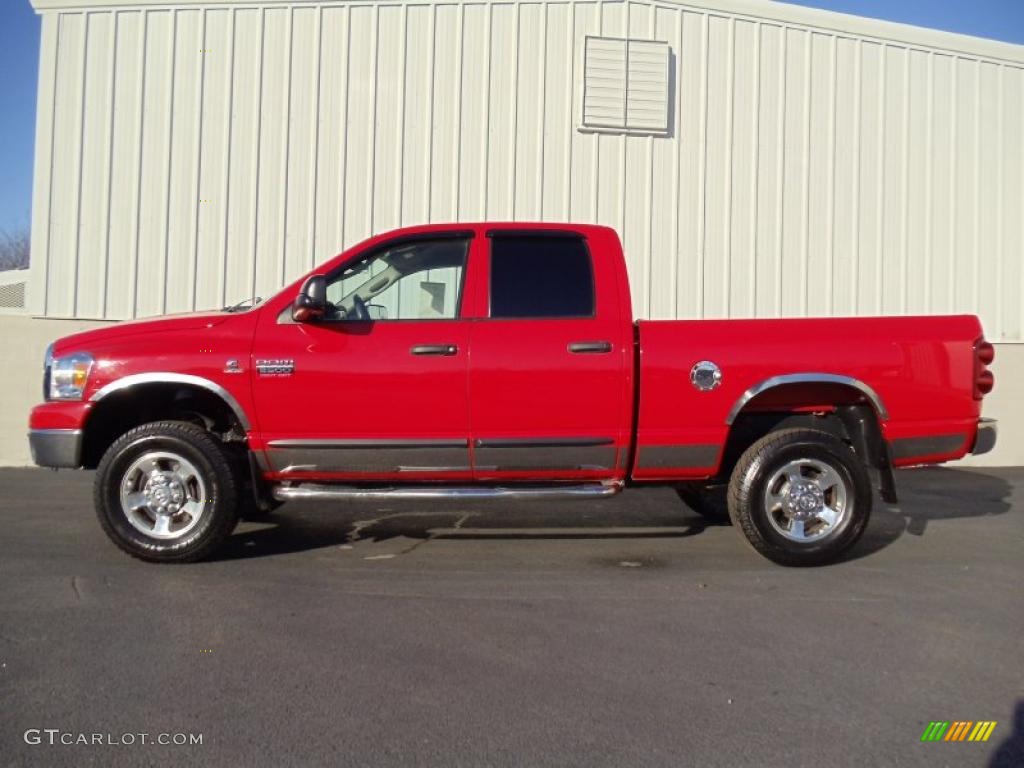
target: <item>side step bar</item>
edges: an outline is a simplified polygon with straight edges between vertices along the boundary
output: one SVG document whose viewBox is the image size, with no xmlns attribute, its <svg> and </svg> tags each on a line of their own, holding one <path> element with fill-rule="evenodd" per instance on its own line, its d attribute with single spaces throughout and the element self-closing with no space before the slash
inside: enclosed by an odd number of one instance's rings
<svg viewBox="0 0 1024 768">
<path fill-rule="evenodd" d="M 622 482 L 556 486 L 509 486 L 499 487 L 477 486 L 448 487 L 444 486 L 374 487 L 369 488 L 324 484 L 306 484 L 290 486 L 277 485 L 273 490 L 274 497 L 279 501 L 300 500 L 336 500 L 357 499 L 372 500 L 405 499 L 419 500 L 428 499 L 568 499 L 572 498 L 581 499 L 610 497 L 622 490 Z"/>
</svg>

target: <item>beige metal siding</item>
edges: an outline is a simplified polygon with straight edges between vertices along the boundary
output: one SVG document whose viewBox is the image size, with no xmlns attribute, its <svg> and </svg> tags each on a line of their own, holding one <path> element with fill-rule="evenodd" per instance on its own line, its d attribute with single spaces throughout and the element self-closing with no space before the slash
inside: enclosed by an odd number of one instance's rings
<svg viewBox="0 0 1024 768">
<path fill-rule="evenodd" d="M 599 221 L 617 227 L 625 240 L 636 314 L 651 318 L 900 313 L 978 312 L 991 339 L 1021 342 L 1024 319 L 1024 52 L 1022 48 L 752 0 L 713 0 L 697 5 L 662 2 L 429 3 L 262 1 L 236 3 L 36 0 L 43 14 L 30 301 L 34 312 L 51 317 L 122 318 L 213 307 L 273 291 L 347 245 L 387 228 L 428 221 L 494 219 Z M 668 136 L 581 133 L 584 40 L 587 35 L 663 41 L 670 45 Z"/>
</svg>

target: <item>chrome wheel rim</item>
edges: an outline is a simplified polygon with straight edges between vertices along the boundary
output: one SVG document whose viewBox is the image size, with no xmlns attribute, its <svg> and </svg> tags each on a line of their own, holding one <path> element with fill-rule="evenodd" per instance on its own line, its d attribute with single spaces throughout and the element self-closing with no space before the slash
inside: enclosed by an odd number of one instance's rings
<svg viewBox="0 0 1024 768">
<path fill-rule="evenodd" d="M 837 531 L 848 515 L 852 495 L 842 476 L 830 464 L 814 459 L 804 458 L 788 462 L 773 474 L 765 487 L 763 503 L 767 519 L 774 530 L 786 539 L 801 543 L 807 543 L 824 539 Z"/>
<path fill-rule="evenodd" d="M 125 473 L 121 484 L 120 499 L 122 509 L 129 523 L 137 530 L 149 537 L 166 540 L 180 538 L 188 534 L 199 522 L 207 506 L 206 486 L 198 469 L 187 459 L 173 452 L 156 451 L 146 453 L 134 461 Z"/>
</svg>

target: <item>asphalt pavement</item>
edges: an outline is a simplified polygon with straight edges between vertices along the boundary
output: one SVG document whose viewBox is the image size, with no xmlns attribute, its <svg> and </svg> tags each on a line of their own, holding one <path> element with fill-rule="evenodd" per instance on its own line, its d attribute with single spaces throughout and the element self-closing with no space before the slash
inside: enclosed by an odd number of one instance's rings
<svg viewBox="0 0 1024 768">
<path fill-rule="evenodd" d="M 291 503 L 265 523 L 244 523 L 215 561 L 164 567 L 134 561 L 107 542 L 91 509 L 91 472 L 0 469 L 0 764 L 61 766 L 194 764 L 245 766 L 330 765 L 497 766 L 1024 766 L 1024 470 L 931 469 L 898 472 L 901 505 L 877 505 L 867 536 L 845 562 L 819 569 L 786 569 L 763 560 L 728 526 L 707 526 L 668 489 L 632 490 L 606 501 L 516 502 Z M 930 721 L 997 721 L 988 742 L 921 742 Z M 183 735 L 202 744 L 158 744 Z"/>
</svg>

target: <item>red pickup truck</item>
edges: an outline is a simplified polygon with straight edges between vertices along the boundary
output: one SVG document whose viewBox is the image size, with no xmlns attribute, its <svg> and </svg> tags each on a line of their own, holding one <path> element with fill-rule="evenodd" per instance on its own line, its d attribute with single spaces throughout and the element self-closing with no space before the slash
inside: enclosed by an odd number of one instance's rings
<svg viewBox="0 0 1024 768">
<path fill-rule="evenodd" d="M 627 485 L 670 484 L 702 515 L 728 515 L 758 552 L 781 564 L 804 565 L 833 561 L 865 530 L 873 500 L 872 474 L 883 499 L 895 501 L 892 467 L 947 461 L 993 448 L 996 424 L 980 417 L 982 397 L 993 388 L 992 351 L 975 316 L 634 322 L 623 250 L 613 229 L 586 225 L 486 223 L 416 226 L 377 236 L 333 258 L 268 301 L 218 311 L 125 323 L 64 337 L 46 351 L 43 403 L 31 412 L 29 436 L 35 462 L 43 466 L 96 468 L 94 502 L 105 532 L 127 553 L 151 561 L 192 561 L 208 555 L 231 533 L 240 515 L 294 499 L 411 498 L 589 498 L 613 495 Z"/>
</svg>

